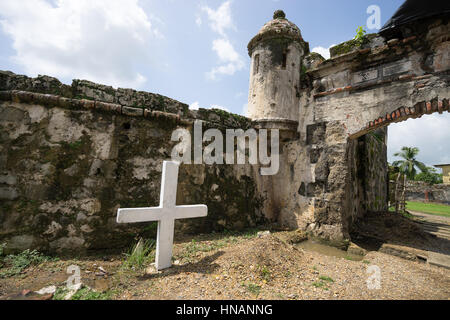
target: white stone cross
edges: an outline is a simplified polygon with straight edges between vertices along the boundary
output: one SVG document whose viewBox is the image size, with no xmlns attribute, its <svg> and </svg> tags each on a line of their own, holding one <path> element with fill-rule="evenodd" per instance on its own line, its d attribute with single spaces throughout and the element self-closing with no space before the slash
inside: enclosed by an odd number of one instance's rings
<svg viewBox="0 0 450 320">
<path fill-rule="evenodd" d="M 160 203 L 159 207 L 136 208 L 118 209 L 117 220 L 118 223 L 133 223 L 153 221 L 158 221 L 156 256 L 155 262 L 157 270 L 168 268 L 171 266 L 172 253 L 174 230 L 174 220 L 179 219 L 201 217 L 207 216 L 207 205 L 190 205 L 176 206 L 177 183 L 179 167 L 180 163 L 173 161 L 164 161 L 163 165 L 160 198 Z"/>
</svg>

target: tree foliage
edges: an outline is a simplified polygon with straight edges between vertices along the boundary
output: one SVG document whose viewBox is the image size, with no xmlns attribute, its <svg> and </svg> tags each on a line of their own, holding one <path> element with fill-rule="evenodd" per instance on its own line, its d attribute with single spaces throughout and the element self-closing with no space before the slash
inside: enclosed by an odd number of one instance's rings
<svg viewBox="0 0 450 320">
<path fill-rule="evenodd" d="M 422 181 L 426 182 L 430 184 L 438 184 L 443 183 L 443 175 L 438 173 L 436 169 L 432 167 L 427 167 L 427 171 L 418 173 L 415 177 L 415 181 Z"/>
<path fill-rule="evenodd" d="M 420 150 L 416 147 L 407 147 L 403 146 L 401 151 L 394 154 L 394 156 L 402 158 L 402 160 L 398 160 L 393 162 L 393 166 L 398 168 L 400 172 L 405 175 L 410 180 L 414 180 L 417 173 L 417 168 L 423 172 L 427 172 L 428 170 L 427 166 L 423 163 L 417 160 L 416 158 Z"/>
</svg>

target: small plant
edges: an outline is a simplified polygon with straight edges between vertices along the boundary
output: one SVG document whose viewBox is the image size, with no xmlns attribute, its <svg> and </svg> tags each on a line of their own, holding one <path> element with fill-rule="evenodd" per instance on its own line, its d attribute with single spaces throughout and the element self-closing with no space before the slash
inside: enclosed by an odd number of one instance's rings
<svg viewBox="0 0 450 320">
<path fill-rule="evenodd" d="M 334 281 L 331 277 L 325 276 L 320 276 L 319 279 L 326 282 L 334 282 Z"/>
<path fill-rule="evenodd" d="M 113 292 L 112 291 L 100 292 L 95 291 L 88 287 L 84 287 L 79 290 L 72 295 L 69 300 L 110 300 L 113 294 Z M 53 297 L 53 300 L 65 300 L 67 295 L 70 291 L 65 287 L 58 287 Z"/>
<path fill-rule="evenodd" d="M 8 255 L 3 259 L 4 263 L 8 268 L 4 271 L 0 273 L 0 278 L 11 277 L 19 274 L 27 268 L 32 265 L 37 265 L 48 261 L 55 260 L 40 253 L 36 250 L 30 250 L 28 249 L 17 255 Z"/>
<path fill-rule="evenodd" d="M 92 290 L 92 289 L 86 287 L 77 291 L 71 298 L 71 300 L 110 300 L 112 295 L 112 291 L 101 292 L 97 292 Z"/>
<path fill-rule="evenodd" d="M 242 283 L 242 286 L 249 292 L 255 295 L 256 296 L 258 296 L 260 292 L 261 288 L 260 286 L 253 283 Z"/>
<path fill-rule="evenodd" d="M 321 288 L 325 290 L 328 290 L 328 288 L 326 287 L 324 282 L 322 281 L 316 281 L 312 283 L 313 286 L 317 288 Z"/>
<path fill-rule="evenodd" d="M 141 238 L 132 248 L 128 254 L 126 254 L 126 258 L 123 265 L 123 268 L 128 269 L 137 270 L 141 269 L 150 262 L 154 260 L 154 256 L 155 240 L 145 240 L 145 241 Z"/>
<path fill-rule="evenodd" d="M 270 281 L 272 277 L 272 276 L 271 272 L 267 266 L 262 266 L 264 267 L 260 268 L 260 272 L 262 279 L 266 281 Z"/>
<path fill-rule="evenodd" d="M 325 276 L 320 276 L 318 281 L 313 282 L 312 285 L 313 286 L 317 288 L 321 288 L 324 290 L 329 290 L 329 288 L 325 285 L 328 283 L 333 283 L 334 281 L 331 277 Z"/>
<path fill-rule="evenodd" d="M 346 260 L 353 261 L 359 261 L 359 259 L 351 256 L 349 255 L 348 255 L 344 257 Z"/>
<path fill-rule="evenodd" d="M 55 300 L 64 300 L 69 291 L 66 287 L 58 287 L 55 292 L 52 299 Z"/>
<path fill-rule="evenodd" d="M 366 35 L 365 37 L 366 32 L 362 26 L 359 26 L 356 31 L 357 31 L 356 35 L 354 39 L 360 46 L 364 44 L 366 40 Z"/>
</svg>

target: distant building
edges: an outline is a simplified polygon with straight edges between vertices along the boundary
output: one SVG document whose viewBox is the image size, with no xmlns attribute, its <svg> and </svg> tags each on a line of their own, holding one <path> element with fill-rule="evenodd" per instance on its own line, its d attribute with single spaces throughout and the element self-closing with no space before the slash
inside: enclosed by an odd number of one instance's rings
<svg viewBox="0 0 450 320">
<path fill-rule="evenodd" d="M 446 184 L 450 184 L 450 164 L 444 164 L 440 165 L 433 165 L 438 168 L 442 168 L 443 172 L 443 183 Z"/>
</svg>

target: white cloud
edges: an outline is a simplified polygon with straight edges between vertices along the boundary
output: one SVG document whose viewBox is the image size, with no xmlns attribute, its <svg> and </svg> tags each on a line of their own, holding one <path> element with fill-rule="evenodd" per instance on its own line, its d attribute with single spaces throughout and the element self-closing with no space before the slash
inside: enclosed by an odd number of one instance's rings
<svg viewBox="0 0 450 320">
<path fill-rule="evenodd" d="M 218 33 L 224 37 L 226 36 L 225 31 L 226 29 L 235 28 L 232 20 L 231 13 L 231 1 L 225 1 L 216 11 L 206 6 L 202 7 L 202 11 L 206 12 L 210 23 L 212 30 Z"/>
<path fill-rule="evenodd" d="M 236 72 L 244 68 L 245 65 L 243 60 L 239 54 L 235 50 L 229 40 L 225 39 L 217 39 L 213 41 L 212 48 L 216 53 L 222 65 L 215 67 L 209 72 L 207 74 L 208 78 L 213 79 L 213 80 L 217 78 L 217 74 L 232 75 Z"/>
<path fill-rule="evenodd" d="M 145 12 L 139 5 L 137 0 L 124 1 L 118 0 L 79 0 L 75 1 L 67 0 L 56 0 L 51 3 L 44 0 L 1 0 L 0 5 L 0 25 L 3 32 L 12 38 L 15 54 L 12 58 L 15 62 L 23 67 L 26 73 L 30 75 L 45 74 L 67 79 L 80 78 L 115 86 L 134 87 L 140 87 L 146 80 L 144 76 L 138 72 L 136 65 L 145 63 L 148 59 L 148 41 L 150 37 L 162 37 L 161 33 L 153 26 Z"/>
<path fill-rule="evenodd" d="M 326 59 L 328 59 L 330 58 L 330 54 L 329 49 L 335 45 L 333 44 L 327 48 L 321 47 L 323 46 L 314 47 L 311 51 L 311 52 L 315 52 L 320 54 L 321 55 Z"/>
<path fill-rule="evenodd" d="M 425 115 L 419 119 L 410 119 L 403 122 L 392 124 L 388 127 L 388 160 L 391 162 L 398 159 L 392 155 L 399 151 L 404 146 L 419 148 L 418 160 L 424 162 L 429 166 L 442 163 L 450 163 L 450 113 L 445 113 L 441 115 L 439 114 Z"/>
<path fill-rule="evenodd" d="M 189 105 L 189 109 L 192 110 L 198 110 L 200 108 L 199 103 L 200 102 L 196 101 Z"/>
<path fill-rule="evenodd" d="M 246 67 L 244 61 L 234 48 L 227 35 L 226 30 L 231 29 L 235 29 L 232 18 L 231 11 L 231 1 L 224 1 L 217 10 L 212 9 L 206 6 L 202 7 L 202 11 L 207 13 L 209 24 L 213 32 L 217 33 L 221 36 L 219 39 L 215 39 L 212 44 L 212 50 L 215 51 L 218 57 L 220 65 L 213 67 L 210 71 L 206 73 L 207 79 L 216 80 L 218 75 L 232 75 Z"/>
<path fill-rule="evenodd" d="M 217 39 L 213 41 L 213 49 L 217 54 L 221 62 L 237 62 L 241 60 L 241 59 L 238 53 L 237 53 L 232 45 L 229 40 L 225 39 Z"/>
<path fill-rule="evenodd" d="M 230 112 L 228 108 L 218 105 L 213 105 L 212 104 L 211 109 L 218 109 L 223 110 L 227 112 Z"/>
<path fill-rule="evenodd" d="M 200 107 L 200 105 L 198 101 L 195 101 L 189 105 L 189 109 L 192 110 L 198 110 L 199 108 L 208 109 L 218 109 L 223 110 L 229 112 L 230 112 L 228 108 L 215 104 L 214 104 L 209 107 Z"/>
</svg>

